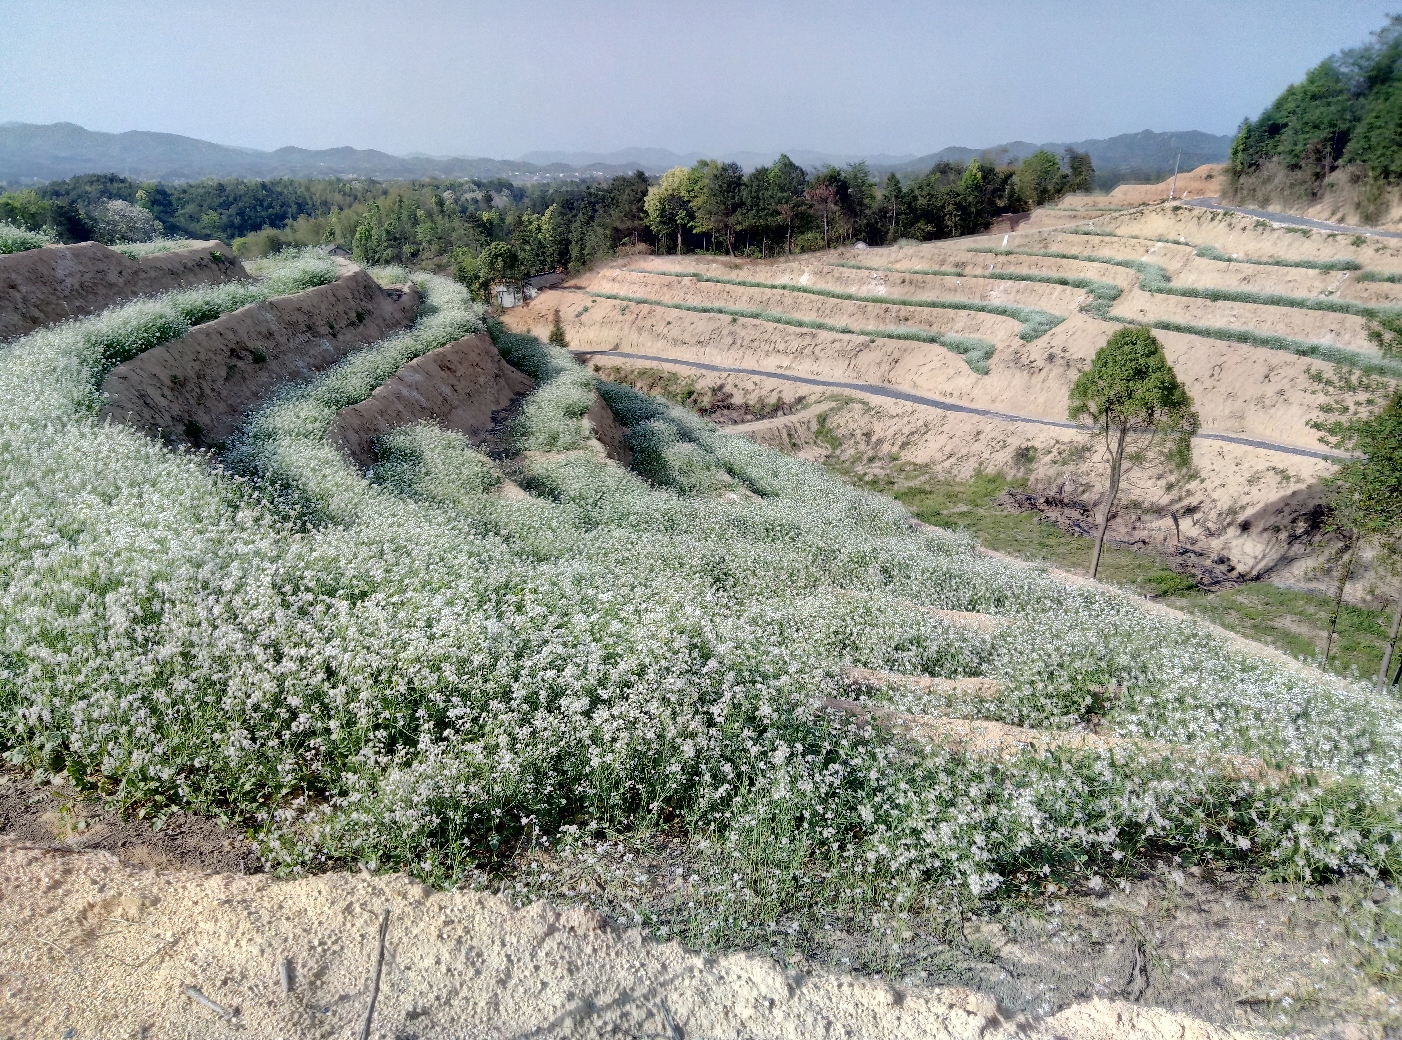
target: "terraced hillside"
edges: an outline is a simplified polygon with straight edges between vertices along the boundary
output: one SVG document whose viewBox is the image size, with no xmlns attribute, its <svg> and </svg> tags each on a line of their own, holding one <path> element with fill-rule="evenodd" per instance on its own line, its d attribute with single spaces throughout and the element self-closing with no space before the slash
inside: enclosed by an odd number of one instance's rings
<svg viewBox="0 0 1402 1040">
<path fill-rule="evenodd" d="M 1087 438 L 1065 424 L 1069 386 L 1112 332 L 1127 321 L 1152 326 L 1203 418 L 1191 480 L 1146 480 L 1121 509 L 1115 532 L 1121 542 L 1165 545 L 1206 576 L 1266 576 L 1286 582 L 1324 584 L 1307 558 L 1317 555 L 1317 482 L 1331 464 L 1312 421 L 1359 405 L 1402 372 L 1402 361 L 1383 355 L 1368 334 L 1369 320 L 1402 308 L 1402 247 L 1390 241 L 1279 228 L 1241 216 L 1171 205 L 1132 208 L 1107 199 L 1072 199 L 1011 234 L 878 249 L 850 249 L 765 262 L 658 256 L 616 263 L 506 319 L 542 335 L 558 307 L 571 347 L 596 353 L 604 371 L 668 362 L 676 372 L 748 371 L 767 395 L 822 395 L 811 383 L 852 394 L 867 406 L 827 412 L 826 428 L 889 459 L 933 465 L 953 476 L 985 468 L 1026 475 L 1035 491 L 1088 512 L 1104 479 Z"/>
<path fill-rule="evenodd" d="M 366 1019 L 366 961 L 385 969 L 378 1031 L 463 1036 L 489 1022 L 518 1033 L 807 1036 L 838 1027 L 862 1036 L 1151 1036 L 1171 1032 L 1393 1026 L 1402 858 L 1402 711 L 1394 700 L 1115 591 L 986 554 L 964 535 L 921 527 L 897 504 L 589 370 L 566 351 L 491 323 L 458 284 L 421 272 L 350 270 L 315 250 L 250 264 L 250 279 L 165 293 L 36 330 L 0 346 L 0 853 L 9 882 L 0 909 L 0 1026 L 21 1035 L 161 1030 L 198 1035 L 343 1035 Z M 1135 305 L 1143 271 L 1112 264 L 1090 284 L 984 277 L 1055 259 L 970 252 L 969 248 L 847 253 L 833 263 L 723 269 L 657 258 L 567 295 L 571 334 L 655 350 L 660 341 L 804 365 L 958 391 L 974 405 L 1000 380 L 1036 410 L 1035 387 L 1075 368 L 1079 329 L 1111 328 L 1113 308 Z M 133 362 L 183 410 L 152 424 L 113 408 L 113 377 Z M 213 432 L 217 417 L 228 436 L 166 437 L 178 418 Z M 695 950 L 759 954 L 710 962 L 630 930 Z M 253 366 L 286 362 L 281 383 L 259 383 Z M 1028 250 L 1082 239 L 1034 231 Z M 402 871 L 449 893 L 367 875 Z M 971 413 L 939 413 L 962 422 L 1028 425 Z M 284 878 L 207 876 L 235 865 Z M 352 329 L 324 317 L 366 307 Z"/>
</svg>

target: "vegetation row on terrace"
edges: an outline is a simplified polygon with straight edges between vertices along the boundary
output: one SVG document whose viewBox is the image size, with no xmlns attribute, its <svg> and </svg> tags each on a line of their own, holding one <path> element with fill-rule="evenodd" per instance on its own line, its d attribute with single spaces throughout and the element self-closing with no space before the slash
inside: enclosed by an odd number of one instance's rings
<svg viewBox="0 0 1402 1040">
<path fill-rule="evenodd" d="M 1402 712 L 1360 685 L 1238 654 L 1194 623 L 1145 614 L 1119 592 L 1060 584 L 1037 570 L 988 558 L 963 536 L 920 528 L 892 501 L 850 488 L 812 466 L 724 434 L 690 413 L 592 376 L 563 350 L 494 329 L 503 357 L 538 381 L 503 434 L 506 454 L 489 458 L 459 436 L 427 425 L 396 432 L 368 475 L 352 468 L 325 439 L 337 409 L 364 398 L 408 360 L 484 327 L 482 314 L 459 285 L 417 274 L 426 301 L 417 323 L 304 385 L 286 388 L 249 420 L 223 459 L 166 449 L 126 427 L 97 424 L 98 386 L 110 366 L 244 301 L 251 289 L 230 286 L 171 294 L 42 331 L 0 349 L 0 742 L 11 765 L 66 773 L 130 811 L 159 816 L 176 805 L 219 816 L 253 832 L 273 867 L 290 872 L 361 863 L 452 883 L 510 874 L 523 851 L 581 852 L 611 840 L 682 839 L 689 862 L 675 904 L 654 911 L 697 943 L 743 942 L 783 914 L 923 906 L 1024 890 L 1047 877 L 1090 879 L 1160 854 L 1233 863 L 1301 879 L 1360 873 L 1395 879 L 1402 865 L 1398 813 Z M 1092 721 L 1132 741 L 1111 747 L 1043 747 L 978 757 L 887 732 L 825 702 L 849 696 L 852 667 L 890 673 L 873 699 L 901 711 L 1063 730 Z M 615 466 L 589 445 L 581 421 L 599 393 L 627 430 L 633 468 Z M 287 252 L 263 264 L 258 292 L 284 292 L 334 276 L 326 259 Z M 996 694 L 920 693 L 899 676 L 995 677 Z M 953 627 L 933 610 L 985 611 L 1006 620 L 995 633 Z M 508 479 L 529 494 L 499 494 Z"/>
</svg>

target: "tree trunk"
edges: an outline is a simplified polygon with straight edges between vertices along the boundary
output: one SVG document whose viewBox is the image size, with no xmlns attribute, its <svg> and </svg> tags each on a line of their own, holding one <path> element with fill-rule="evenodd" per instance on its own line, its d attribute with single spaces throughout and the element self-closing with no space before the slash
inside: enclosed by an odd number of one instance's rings
<svg viewBox="0 0 1402 1040">
<path fill-rule="evenodd" d="M 1383 692 L 1387 684 L 1389 670 L 1399 636 L 1399 632 L 1402 628 L 1402 594 L 1400 594 L 1397 603 L 1382 661 L 1377 679 L 1377 689 L 1379 693 Z"/>
<path fill-rule="evenodd" d="M 1344 566 L 1341 571 L 1329 620 L 1329 624 L 1324 651 L 1324 658 L 1327 663 L 1331 650 L 1343 596 L 1347 581 L 1350 576 L 1361 541 L 1360 535 L 1356 531 L 1351 533 L 1351 542 Z"/>
<path fill-rule="evenodd" d="M 828 223 L 828 215 L 825 210 L 823 215 L 824 223 L 824 231 L 825 249 L 830 248 L 829 230 Z"/>
<path fill-rule="evenodd" d="M 786 223 L 786 255 L 792 255 L 792 221 L 790 218 Z"/>
<path fill-rule="evenodd" d="M 679 225 L 677 232 L 677 254 L 678 256 L 682 255 L 682 230 Z"/>
<path fill-rule="evenodd" d="M 1090 578 L 1095 579 L 1097 574 L 1109 521 L 1120 482 L 1123 459 L 1128 429 L 1128 425 L 1122 425 L 1119 429 L 1116 443 L 1112 457 L 1110 479 L 1107 495 L 1094 546 L 1090 572 Z"/>
</svg>

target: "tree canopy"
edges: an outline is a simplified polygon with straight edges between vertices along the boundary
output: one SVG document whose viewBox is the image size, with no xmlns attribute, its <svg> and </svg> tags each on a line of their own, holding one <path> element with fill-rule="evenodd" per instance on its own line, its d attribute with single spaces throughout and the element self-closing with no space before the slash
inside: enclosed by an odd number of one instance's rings
<svg viewBox="0 0 1402 1040">
<path fill-rule="evenodd" d="M 1303 169 L 1322 177 L 1341 164 L 1359 163 L 1378 176 L 1391 179 L 1402 178 L 1402 15 L 1393 15 L 1368 44 L 1333 55 L 1308 72 L 1303 80 L 1288 87 L 1256 120 L 1245 120 L 1234 142 L 1231 157 L 1232 173 L 1239 178 L 1273 160 L 1290 169 Z"/>
<path fill-rule="evenodd" d="M 1191 440 L 1200 424 L 1190 396 L 1168 362 L 1161 344 L 1147 328 L 1129 325 L 1116 331 L 1096 354 L 1089 369 L 1078 377 L 1069 394 L 1069 419 L 1086 424 L 1104 438 L 1110 467 L 1109 480 L 1091 563 L 1091 577 L 1097 573 L 1105 535 L 1126 462 L 1161 461 L 1181 470 L 1191 463 Z M 1128 439 L 1136 434 L 1138 443 L 1131 445 Z"/>
</svg>

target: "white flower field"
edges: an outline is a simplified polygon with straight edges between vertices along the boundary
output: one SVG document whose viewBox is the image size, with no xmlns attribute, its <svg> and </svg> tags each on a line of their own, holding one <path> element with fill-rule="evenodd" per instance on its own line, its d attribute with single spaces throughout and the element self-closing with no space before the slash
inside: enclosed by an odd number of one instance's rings
<svg viewBox="0 0 1402 1040">
<path fill-rule="evenodd" d="M 224 311 L 336 277 L 320 254 L 284 253 L 261 264 L 262 280 L 173 293 L 44 330 L 0 347 L 0 742 L 11 765 L 63 774 L 125 809 L 158 816 L 176 806 L 217 816 L 251 832 L 272 867 L 288 874 L 347 864 L 408 871 L 440 885 L 512 877 L 533 854 L 575 857 L 664 838 L 689 849 L 673 926 L 699 943 L 734 941 L 783 917 L 835 908 L 905 911 L 1026 891 L 1046 878 L 1087 879 L 1176 855 L 1306 880 L 1402 874 L 1402 708 L 1360 683 L 1242 653 L 1198 623 L 1145 612 L 1131 597 L 1102 586 L 1069 586 L 1035 568 L 986 557 L 967 537 L 918 527 L 898 504 L 849 487 L 817 467 L 720 432 L 689 412 L 597 379 L 563 350 L 493 328 L 504 358 L 538 381 L 503 435 L 507 454 L 488 457 L 457 434 L 421 425 L 388 436 L 370 473 L 356 471 L 325 438 L 338 409 L 366 398 L 407 361 L 485 327 L 480 309 L 451 281 L 415 274 L 425 303 L 416 325 L 281 393 L 253 416 L 222 457 L 168 449 L 124 426 L 97 423 L 101 381 L 111 366 Z M 851 698 L 851 668 L 896 673 L 874 697 L 905 713 L 996 721 L 1051 731 L 1089 728 L 1133 741 L 976 755 L 886 732 L 824 700 Z M 598 392 L 629 432 L 631 470 L 591 448 L 582 420 Z M 996 695 L 921 692 L 898 675 L 996 678 Z M 931 610 L 978 611 L 1004 620 L 991 632 L 954 626 Z M 547 869 L 529 883 L 561 898 L 582 894 Z"/>
</svg>

